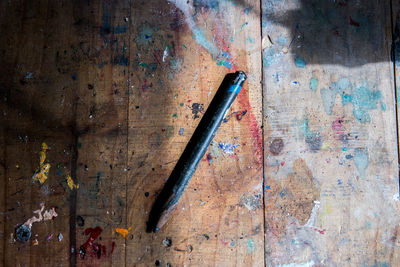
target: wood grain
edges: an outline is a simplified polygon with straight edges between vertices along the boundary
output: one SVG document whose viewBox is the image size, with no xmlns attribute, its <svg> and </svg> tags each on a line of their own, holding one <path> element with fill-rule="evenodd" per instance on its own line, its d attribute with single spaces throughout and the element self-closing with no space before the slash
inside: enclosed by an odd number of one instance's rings
<svg viewBox="0 0 400 267">
<path fill-rule="evenodd" d="M 263 37 L 269 36 L 273 44 L 263 50 L 264 70 L 264 103 L 266 192 L 265 197 L 266 243 L 266 262 L 269 267 L 283 264 L 307 266 L 319 265 L 340 266 L 397 266 L 399 251 L 397 242 L 398 212 L 398 173 L 396 125 L 393 70 L 390 58 L 391 29 L 389 2 L 381 3 L 366 0 L 362 5 L 352 1 L 263 1 Z"/>
</svg>

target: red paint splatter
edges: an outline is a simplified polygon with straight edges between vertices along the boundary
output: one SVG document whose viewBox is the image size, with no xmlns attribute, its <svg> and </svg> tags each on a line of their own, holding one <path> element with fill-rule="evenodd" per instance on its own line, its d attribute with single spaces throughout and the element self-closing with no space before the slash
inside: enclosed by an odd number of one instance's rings
<svg viewBox="0 0 400 267">
<path fill-rule="evenodd" d="M 327 229 L 320 230 L 316 228 L 313 229 L 321 234 L 325 234 L 326 230 Z"/>
<path fill-rule="evenodd" d="M 343 126 L 343 122 L 344 122 L 342 118 L 337 118 L 332 124 L 332 130 L 334 130 L 336 134 L 340 136 L 341 135 L 344 133 Z"/>
<path fill-rule="evenodd" d="M 221 243 L 226 246 L 227 244 L 228 246 L 229 241 L 221 240 Z"/>
<path fill-rule="evenodd" d="M 85 243 L 80 247 L 80 251 L 79 251 L 81 259 L 84 259 L 85 256 L 88 251 L 88 248 L 91 247 L 92 249 L 92 253 L 98 254 L 97 255 L 99 259 L 101 255 L 101 251 L 100 249 L 101 247 L 102 246 L 96 243 L 95 245 L 94 241 L 99 237 L 102 232 L 102 228 L 98 227 L 94 227 L 96 228 L 89 228 L 85 229 L 85 235 L 89 235 L 89 238 L 86 243 Z"/>
<path fill-rule="evenodd" d="M 350 15 L 349 20 L 350 25 L 358 27 L 360 26 L 360 23 L 357 22 L 353 20 L 351 16 Z"/>
<path fill-rule="evenodd" d="M 148 84 L 147 82 L 147 78 L 146 80 L 145 78 L 144 83 L 142 86 L 142 90 L 144 93 L 147 89 L 152 87 L 153 86 L 152 83 Z"/>
<path fill-rule="evenodd" d="M 284 167 L 285 163 L 283 160 L 280 164 L 281 164 L 282 167 L 283 165 Z"/>
</svg>

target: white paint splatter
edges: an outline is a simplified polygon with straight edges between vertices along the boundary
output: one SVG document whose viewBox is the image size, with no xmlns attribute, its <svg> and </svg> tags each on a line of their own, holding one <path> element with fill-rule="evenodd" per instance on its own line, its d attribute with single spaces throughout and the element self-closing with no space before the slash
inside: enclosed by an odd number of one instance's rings
<svg viewBox="0 0 400 267">
<path fill-rule="evenodd" d="M 40 204 L 41 208 L 39 210 L 33 211 L 33 213 L 38 215 L 38 217 L 34 216 L 27 220 L 24 224 L 25 225 L 30 229 L 31 228 L 33 223 L 42 221 L 50 220 L 58 216 L 54 207 L 51 208 L 51 209 L 44 211 L 46 205 L 43 203 Z M 44 212 L 43 216 L 42 214 L 43 210 Z"/>
<path fill-rule="evenodd" d="M 393 200 L 399 202 L 400 201 L 400 197 L 399 193 L 393 195 Z"/>
<path fill-rule="evenodd" d="M 168 52 L 169 50 L 168 46 L 167 46 L 164 51 L 163 54 L 163 56 L 162 61 L 165 62 L 165 61 L 168 56 Z"/>
<path fill-rule="evenodd" d="M 309 227 L 313 227 L 315 220 L 316 214 L 318 211 L 320 207 L 320 201 L 314 201 L 315 205 L 312 210 L 309 220 L 307 222 L 304 226 Z"/>
</svg>

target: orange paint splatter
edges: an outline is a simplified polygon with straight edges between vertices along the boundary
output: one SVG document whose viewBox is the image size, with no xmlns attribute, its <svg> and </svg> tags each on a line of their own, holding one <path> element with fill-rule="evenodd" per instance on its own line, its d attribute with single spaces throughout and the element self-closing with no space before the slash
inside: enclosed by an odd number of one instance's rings
<svg viewBox="0 0 400 267">
<path fill-rule="evenodd" d="M 132 228 L 134 226 L 130 226 L 128 229 L 122 228 L 114 228 L 115 232 L 119 233 L 122 237 L 126 239 L 127 236 L 129 232 Z"/>
</svg>

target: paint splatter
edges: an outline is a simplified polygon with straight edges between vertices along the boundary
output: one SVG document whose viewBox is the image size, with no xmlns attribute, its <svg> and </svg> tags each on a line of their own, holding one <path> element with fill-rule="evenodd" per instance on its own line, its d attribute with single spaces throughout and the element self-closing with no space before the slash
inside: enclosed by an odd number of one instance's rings
<svg viewBox="0 0 400 267">
<path fill-rule="evenodd" d="M 314 77 L 313 76 L 310 80 L 309 86 L 311 90 L 315 92 L 317 90 L 319 81 L 318 80 L 318 79 Z"/>
<path fill-rule="evenodd" d="M 219 144 L 218 142 L 218 148 L 219 148 L 224 152 L 228 154 L 234 154 L 234 149 L 238 147 L 240 145 L 238 144 L 234 144 L 224 143 L 220 142 Z"/>
<path fill-rule="evenodd" d="M 47 144 L 43 142 L 41 151 L 39 153 L 39 158 L 40 158 L 39 162 L 39 166 L 36 170 L 32 177 L 32 181 L 34 182 L 38 181 L 41 185 L 42 184 L 47 180 L 49 171 L 51 166 L 50 163 L 45 163 L 46 157 L 46 153 L 48 149 L 48 148 Z"/>
<path fill-rule="evenodd" d="M 243 207 L 246 207 L 248 210 L 253 211 L 257 209 L 262 208 L 262 204 L 258 195 L 249 195 L 245 194 L 241 196 L 239 200 L 239 205 Z"/>
<path fill-rule="evenodd" d="M 284 147 L 284 143 L 282 139 L 280 138 L 276 138 L 270 143 L 269 150 L 270 151 L 272 155 L 279 155 Z"/>
<path fill-rule="evenodd" d="M 357 148 L 356 150 L 355 148 L 353 159 L 355 163 L 357 169 L 360 175 L 360 177 L 364 178 L 365 176 L 366 170 L 369 164 L 369 160 L 368 151 L 366 148 Z"/>
<path fill-rule="evenodd" d="M 153 30 L 147 23 L 143 23 L 141 27 L 138 35 L 136 39 L 136 43 L 139 45 L 147 45 L 151 44 L 152 40 Z"/>
<path fill-rule="evenodd" d="M 182 136 L 184 132 L 184 128 L 180 128 L 179 131 L 179 135 L 181 135 Z"/>
<path fill-rule="evenodd" d="M 353 114 L 356 119 L 361 123 L 370 122 L 371 118 L 368 112 L 370 110 L 377 109 L 377 105 L 382 96 L 380 91 L 377 90 L 373 91 L 367 88 L 367 86 L 361 86 L 356 88 L 352 88 L 351 94 L 342 94 L 342 103 L 344 107 L 347 103 L 351 103 L 353 106 Z"/>
<path fill-rule="evenodd" d="M 16 234 L 16 239 L 21 242 L 25 242 L 28 241 L 31 235 L 31 230 L 33 223 L 44 221 L 51 220 L 57 217 L 58 215 L 54 206 L 50 209 L 45 211 L 44 212 L 45 206 L 44 202 L 40 204 L 40 209 L 32 212 L 38 216 L 34 216 L 29 219 L 23 224 L 16 228 L 15 232 Z"/>
<path fill-rule="evenodd" d="M 76 189 L 80 188 L 79 187 L 79 185 L 75 184 L 73 180 L 69 174 L 66 179 L 68 187 L 72 190 L 75 188 Z"/>
<path fill-rule="evenodd" d="M 92 228 L 88 228 L 84 230 L 85 235 L 89 235 L 89 239 L 84 244 L 80 246 L 79 253 L 81 259 L 83 259 L 88 255 L 95 257 L 99 259 L 100 259 L 102 255 L 105 256 L 109 256 L 113 253 L 115 246 L 115 242 L 111 242 L 111 250 L 110 254 L 107 254 L 107 250 L 105 245 L 102 245 L 94 241 L 100 236 L 102 232 L 102 228 L 98 227 Z"/>
<path fill-rule="evenodd" d="M 339 94 L 343 94 L 343 91 L 352 86 L 349 79 L 347 78 L 340 78 L 337 82 L 333 83 L 329 88 L 324 88 L 320 90 L 320 93 L 323 101 L 323 105 L 326 113 L 329 115 L 331 115 L 333 111 L 333 107 L 335 103 L 336 95 Z"/>
<path fill-rule="evenodd" d="M 252 238 L 250 239 L 248 239 L 247 242 L 247 253 L 250 254 L 255 251 L 254 239 Z"/>
<path fill-rule="evenodd" d="M 59 233 L 58 237 L 58 241 L 61 242 L 63 240 L 63 236 L 62 233 Z"/>
<path fill-rule="evenodd" d="M 315 205 L 312 210 L 310 217 L 307 222 L 304 226 L 311 227 L 312 227 L 315 221 L 316 215 L 320 207 L 320 201 L 315 200 L 315 202 L 314 200 Z"/>
<path fill-rule="evenodd" d="M 242 118 L 246 115 L 247 111 L 248 110 L 242 110 L 244 111 L 233 112 L 225 117 L 223 120 L 224 123 L 227 123 L 231 118 L 231 117 L 235 116 L 238 121 L 242 120 Z"/>
<path fill-rule="evenodd" d="M 129 232 L 132 228 L 134 226 L 130 226 L 128 229 L 122 228 L 114 228 L 115 232 L 116 232 L 122 236 L 122 237 L 126 239 Z"/>
<path fill-rule="evenodd" d="M 295 58 L 295 65 L 299 68 L 305 68 L 306 66 L 306 61 L 302 58 L 298 56 Z"/>
<path fill-rule="evenodd" d="M 305 139 L 305 140 L 311 152 L 316 152 L 320 149 L 323 142 L 323 141 L 322 137 L 318 131 L 311 131 L 309 125 L 309 120 L 307 117 L 302 120 L 304 121 L 299 122 L 299 129 L 300 133 Z"/>
<path fill-rule="evenodd" d="M 203 113 L 204 109 L 204 105 L 202 104 L 197 103 L 193 103 L 191 109 L 192 109 L 193 119 L 200 118 L 199 114 Z"/>
</svg>

